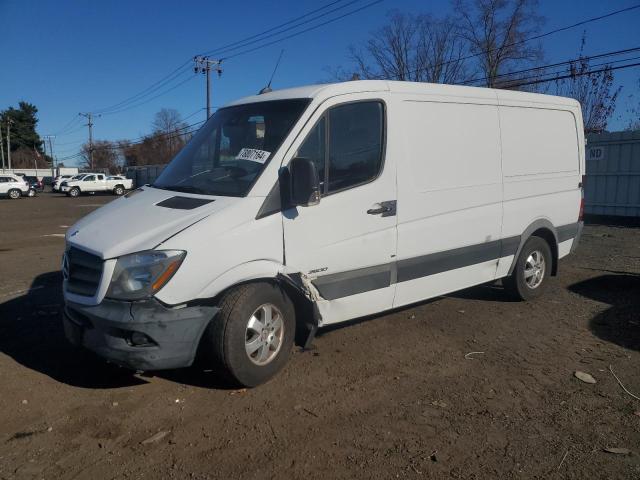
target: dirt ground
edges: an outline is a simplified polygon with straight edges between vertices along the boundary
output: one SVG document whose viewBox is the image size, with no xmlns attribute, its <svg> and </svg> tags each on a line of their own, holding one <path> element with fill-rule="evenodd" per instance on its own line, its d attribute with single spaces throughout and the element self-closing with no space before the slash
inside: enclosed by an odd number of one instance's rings
<svg viewBox="0 0 640 480">
<path fill-rule="evenodd" d="M 89 353 L 73 349 L 63 338 L 60 315 L 62 306 L 60 264 L 64 230 L 80 217 L 113 198 L 109 196 L 69 198 L 44 193 L 35 199 L 0 200 L 0 478 L 110 479 L 131 478 L 259 479 L 272 478 L 440 478 L 473 479 L 501 478 L 640 479 L 640 402 L 627 394 L 609 370 L 610 366 L 629 392 L 640 396 L 640 228 L 588 226 L 578 253 L 560 262 L 560 273 L 541 300 L 529 303 L 507 301 L 499 286 L 482 286 L 318 334 L 315 352 L 296 349 L 285 371 L 267 384 L 252 390 L 232 390 L 214 372 L 192 369 L 138 375 L 106 363 Z M 584 384 L 573 376 L 575 370 L 591 373 L 598 383 Z M 607 446 L 630 449 L 630 454 L 606 453 Z"/>
</svg>

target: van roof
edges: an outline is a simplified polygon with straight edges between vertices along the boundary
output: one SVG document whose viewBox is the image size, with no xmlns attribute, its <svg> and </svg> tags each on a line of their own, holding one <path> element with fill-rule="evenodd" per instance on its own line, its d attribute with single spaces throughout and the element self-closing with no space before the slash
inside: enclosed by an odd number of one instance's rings
<svg viewBox="0 0 640 480">
<path fill-rule="evenodd" d="M 563 97 L 517 91 L 454 85 L 399 81 L 375 80 L 358 80 L 345 82 L 310 85 L 277 90 L 267 93 L 240 98 L 225 105 L 230 106 L 257 102 L 298 98 L 305 98 L 316 99 L 320 101 L 330 97 L 352 93 L 377 92 L 386 92 L 416 95 L 485 99 L 499 99 L 505 101 L 529 102 L 539 104 L 550 104 L 575 107 L 580 105 L 576 100 Z"/>
</svg>

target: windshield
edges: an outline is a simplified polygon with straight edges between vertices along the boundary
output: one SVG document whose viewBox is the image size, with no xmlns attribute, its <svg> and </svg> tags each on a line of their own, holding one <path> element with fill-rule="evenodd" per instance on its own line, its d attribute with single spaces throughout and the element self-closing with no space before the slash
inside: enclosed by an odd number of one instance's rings
<svg viewBox="0 0 640 480">
<path fill-rule="evenodd" d="M 199 131 L 183 150 L 173 159 L 156 180 L 152 186 L 158 188 L 200 194 L 228 196 L 245 196 L 268 162 L 278 149 L 308 104 L 309 99 L 291 99 L 239 105 L 218 110 Z"/>
</svg>

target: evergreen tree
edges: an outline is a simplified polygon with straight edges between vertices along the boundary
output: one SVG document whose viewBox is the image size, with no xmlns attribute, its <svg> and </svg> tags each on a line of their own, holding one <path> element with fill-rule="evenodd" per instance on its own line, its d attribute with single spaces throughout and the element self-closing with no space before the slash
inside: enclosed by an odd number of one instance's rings
<svg viewBox="0 0 640 480">
<path fill-rule="evenodd" d="M 10 107 L 0 113 L 0 121 L 2 125 L 4 136 L 6 136 L 6 127 L 8 119 L 12 119 L 11 132 L 11 152 L 16 151 L 21 148 L 33 150 L 34 148 L 40 154 L 44 154 L 43 147 L 43 142 L 36 130 L 36 126 L 38 121 L 37 116 L 38 108 L 34 105 L 27 102 L 21 101 L 18 108 Z"/>
</svg>

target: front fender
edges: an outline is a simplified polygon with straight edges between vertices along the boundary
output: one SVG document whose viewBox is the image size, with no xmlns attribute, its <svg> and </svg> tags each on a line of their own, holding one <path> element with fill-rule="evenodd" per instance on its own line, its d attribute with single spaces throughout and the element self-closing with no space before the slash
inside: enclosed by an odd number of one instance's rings
<svg viewBox="0 0 640 480">
<path fill-rule="evenodd" d="M 271 260 L 263 259 L 247 262 L 239 265 L 225 272 L 216 278 L 205 287 L 197 296 L 199 298 L 210 298 L 214 297 L 226 289 L 237 284 L 253 280 L 262 279 L 275 279 L 277 276 L 285 271 L 286 267 L 278 262 Z"/>
</svg>

